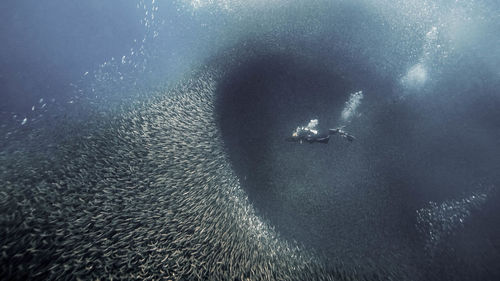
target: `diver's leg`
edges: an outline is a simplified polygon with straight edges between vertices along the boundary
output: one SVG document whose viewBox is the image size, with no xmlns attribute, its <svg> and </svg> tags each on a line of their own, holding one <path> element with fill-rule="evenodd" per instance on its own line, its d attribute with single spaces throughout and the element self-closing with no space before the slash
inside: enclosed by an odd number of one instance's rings
<svg viewBox="0 0 500 281">
<path fill-rule="evenodd" d="M 318 138 L 316 140 L 317 142 L 327 144 L 329 141 L 330 137 L 328 136 L 324 137 Z"/>
</svg>

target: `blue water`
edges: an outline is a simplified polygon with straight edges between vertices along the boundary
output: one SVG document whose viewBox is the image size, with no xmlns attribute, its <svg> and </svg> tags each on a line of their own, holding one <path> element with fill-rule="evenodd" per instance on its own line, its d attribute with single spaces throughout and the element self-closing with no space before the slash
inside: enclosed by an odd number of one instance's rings
<svg viewBox="0 0 500 281">
<path fill-rule="evenodd" d="M 500 5 L 495 1 L 412 1 L 367 0 L 363 1 L 158 0 L 116 1 L 64 1 L 6 0 L 0 10 L 0 147 L 2 176 L 0 186 L 35 186 L 44 180 L 36 177 L 24 179 L 16 178 L 25 153 L 41 153 L 48 159 L 69 159 L 72 152 L 58 152 L 58 145 L 97 132 L 96 120 L 114 120 L 139 105 L 170 94 L 169 90 L 203 72 L 218 71 L 220 80 L 214 94 L 217 101 L 214 111 L 232 168 L 260 219 L 273 227 L 283 240 L 294 241 L 336 269 L 340 263 L 345 269 L 380 276 L 404 276 L 411 280 L 500 280 L 500 199 L 498 191 L 500 180 Z M 312 119 L 319 119 L 322 129 L 343 125 L 357 138 L 352 144 L 333 138 L 328 145 L 284 143 L 283 139 L 295 128 L 306 124 Z M 1 203 L 2 217 L 15 212 L 14 202 Z M 350 95 L 357 92 L 364 94 L 359 101 L 349 103 Z M 15 250 L 25 251 L 30 241 L 24 241 Z M 13 267 L 18 266 L 7 257 L 0 260 Z M 23 278 L 10 271 L 12 278 Z"/>
</svg>

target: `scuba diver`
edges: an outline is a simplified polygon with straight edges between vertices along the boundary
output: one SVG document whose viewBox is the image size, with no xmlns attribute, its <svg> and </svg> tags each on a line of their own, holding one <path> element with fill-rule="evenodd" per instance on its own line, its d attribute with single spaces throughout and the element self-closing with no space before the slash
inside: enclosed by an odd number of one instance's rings
<svg viewBox="0 0 500 281">
<path fill-rule="evenodd" d="M 302 144 L 304 142 L 313 143 L 317 142 L 327 144 L 329 141 L 331 135 L 338 135 L 345 138 L 349 141 L 355 140 L 354 136 L 351 135 L 344 131 L 343 128 L 344 126 L 334 129 L 329 129 L 327 133 L 320 133 L 317 128 L 318 124 L 318 119 L 314 119 L 309 122 L 307 126 L 300 126 L 293 132 L 291 137 L 286 138 L 287 141 L 294 142 L 298 142 Z"/>
</svg>

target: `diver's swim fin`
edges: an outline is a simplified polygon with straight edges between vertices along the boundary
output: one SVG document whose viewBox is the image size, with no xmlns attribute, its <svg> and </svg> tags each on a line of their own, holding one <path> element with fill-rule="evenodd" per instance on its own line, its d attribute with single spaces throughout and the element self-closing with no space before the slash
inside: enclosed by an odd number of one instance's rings
<svg viewBox="0 0 500 281">
<path fill-rule="evenodd" d="M 355 140 L 355 137 L 351 135 L 345 134 L 346 135 L 342 135 L 346 138 L 347 138 L 347 140 L 351 142 Z"/>
<path fill-rule="evenodd" d="M 317 142 L 327 144 L 329 141 L 329 137 L 326 137 L 322 138 L 316 139 Z"/>
</svg>

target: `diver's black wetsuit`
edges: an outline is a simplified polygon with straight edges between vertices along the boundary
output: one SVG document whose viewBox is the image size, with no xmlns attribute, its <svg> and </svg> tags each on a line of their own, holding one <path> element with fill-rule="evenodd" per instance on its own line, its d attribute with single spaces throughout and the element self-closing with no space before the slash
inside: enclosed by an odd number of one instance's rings
<svg viewBox="0 0 500 281">
<path fill-rule="evenodd" d="M 291 137 L 286 138 L 287 141 L 293 142 L 297 142 L 301 143 L 306 142 L 311 143 L 315 143 L 315 142 L 327 144 L 329 140 L 330 136 L 329 134 L 321 134 L 317 133 L 315 134 L 308 131 L 301 131 L 303 132 L 299 132 Z"/>
<path fill-rule="evenodd" d="M 345 138 L 349 141 L 353 141 L 355 138 L 351 135 L 342 130 L 342 128 L 329 129 L 327 134 L 321 133 L 317 130 L 318 120 L 314 119 L 309 122 L 307 126 L 303 127 L 299 127 L 293 132 L 291 137 L 286 138 L 286 141 L 304 143 L 302 142 L 315 143 L 322 143 L 326 144 L 329 142 L 330 136 L 337 134 L 344 138 Z"/>
</svg>

